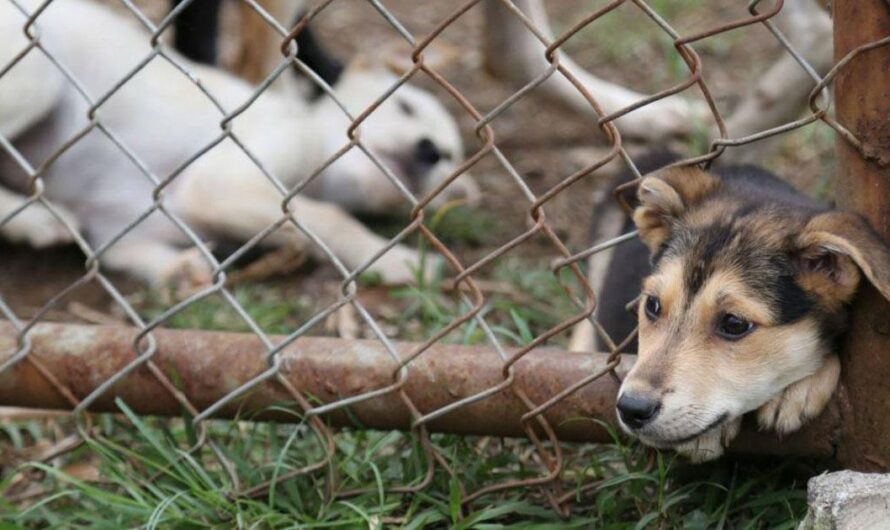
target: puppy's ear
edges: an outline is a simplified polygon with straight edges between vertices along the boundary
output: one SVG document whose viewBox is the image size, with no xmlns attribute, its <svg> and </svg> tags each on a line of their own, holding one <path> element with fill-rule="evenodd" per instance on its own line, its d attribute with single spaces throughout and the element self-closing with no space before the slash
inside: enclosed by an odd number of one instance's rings
<svg viewBox="0 0 890 530">
<path fill-rule="evenodd" d="M 859 283 L 861 271 L 881 294 L 890 301 L 890 250 L 863 218 L 851 213 L 832 211 L 811 218 L 798 238 L 799 254 L 794 258 L 798 271 L 798 280 L 802 286 L 827 302 L 841 304 L 849 301 L 855 293 Z"/>
<path fill-rule="evenodd" d="M 714 190 L 718 184 L 717 178 L 695 166 L 665 168 L 643 178 L 638 189 L 639 206 L 634 211 L 633 219 L 640 233 L 640 238 L 653 254 L 670 235 L 674 221 L 678 218 L 691 206 L 700 201 Z"/>
</svg>

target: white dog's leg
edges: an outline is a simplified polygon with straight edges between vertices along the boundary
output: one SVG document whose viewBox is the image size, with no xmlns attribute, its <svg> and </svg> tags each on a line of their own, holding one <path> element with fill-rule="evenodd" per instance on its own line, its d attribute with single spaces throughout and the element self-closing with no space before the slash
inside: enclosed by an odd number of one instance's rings
<svg viewBox="0 0 890 530">
<path fill-rule="evenodd" d="M 759 424 L 762 428 L 774 430 L 780 434 L 786 434 L 798 430 L 803 424 L 820 414 L 832 396 L 837 386 L 841 370 L 839 358 L 835 355 L 829 355 L 822 366 L 813 374 L 790 385 L 779 395 L 758 409 L 757 414 Z"/>
<path fill-rule="evenodd" d="M 338 206 L 305 198 L 296 198 L 293 204 L 296 219 L 317 235 L 350 270 L 356 269 L 387 245 L 388 241 L 375 234 Z M 421 259 L 419 253 L 402 245 L 396 245 L 369 266 L 368 272 L 378 274 L 383 282 L 389 284 L 398 284 L 409 283 L 414 280 L 416 272 L 421 267 Z M 428 275 L 437 259 L 432 255 L 427 258 Z M 318 252 L 313 244 L 312 248 Z"/>
<path fill-rule="evenodd" d="M 26 243 L 36 248 L 41 248 L 59 244 L 69 243 L 73 241 L 73 235 L 43 204 L 36 202 L 29 205 L 0 227 L 0 236 L 11 241 L 19 243 Z M 4 188 L 0 187 L 0 222 L 27 201 L 27 199 Z M 56 206 L 60 214 L 72 228 L 77 229 L 77 224 L 73 216 L 60 207 Z"/>
<path fill-rule="evenodd" d="M 0 85 L 0 134 L 9 139 L 14 139 L 45 116 L 58 104 L 65 86 L 65 80 L 60 71 L 37 50 L 32 50 L 6 72 Z M 0 35 L 4 35 L 0 42 L 0 69 L 6 68 L 28 45 L 23 29 L 28 20 L 10 1 L 0 2 Z"/>
<path fill-rule="evenodd" d="M 123 239 L 108 249 L 100 258 L 100 263 L 109 269 L 126 272 L 139 277 L 156 286 L 168 286 L 181 290 L 208 285 L 212 282 L 212 264 L 195 248 L 184 250 L 160 241 L 147 239 Z"/>
<path fill-rule="evenodd" d="M 202 172 L 187 174 L 175 194 L 176 208 L 191 222 L 209 232 L 234 239 L 247 240 L 282 218 L 282 196 L 272 185 L 248 171 L 221 173 Z M 298 196 L 291 201 L 291 210 L 297 220 L 321 239 L 349 270 L 354 270 L 386 246 L 387 241 L 372 232 L 338 206 Z M 373 263 L 366 271 L 378 274 L 384 283 L 395 284 L 410 282 L 421 262 L 419 253 L 398 244 Z M 278 245 L 295 245 L 321 258 L 327 257 L 305 234 L 287 222 L 280 230 L 270 235 L 266 242 Z M 432 269 L 435 259 L 427 259 L 428 268 Z"/>
</svg>

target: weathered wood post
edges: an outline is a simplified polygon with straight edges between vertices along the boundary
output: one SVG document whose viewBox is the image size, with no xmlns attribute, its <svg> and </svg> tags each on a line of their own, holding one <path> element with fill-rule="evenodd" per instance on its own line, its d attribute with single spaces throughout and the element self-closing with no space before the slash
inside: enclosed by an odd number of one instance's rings
<svg viewBox="0 0 890 530">
<path fill-rule="evenodd" d="M 837 199 L 839 207 L 863 214 L 886 241 L 890 242 L 890 46 L 883 46 L 860 54 L 838 73 L 833 84 L 836 107 L 836 119 L 862 142 L 862 153 L 839 136 L 837 142 Z M 842 427 L 838 441 L 837 459 L 845 467 L 866 470 L 890 470 L 890 303 L 882 299 L 872 287 L 866 285 L 855 303 L 852 325 L 842 352 L 844 395 L 842 399 Z M 890 36 L 890 4 L 884 0 L 835 0 L 833 4 L 835 60 L 839 60 L 859 46 Z"/>
</svg>

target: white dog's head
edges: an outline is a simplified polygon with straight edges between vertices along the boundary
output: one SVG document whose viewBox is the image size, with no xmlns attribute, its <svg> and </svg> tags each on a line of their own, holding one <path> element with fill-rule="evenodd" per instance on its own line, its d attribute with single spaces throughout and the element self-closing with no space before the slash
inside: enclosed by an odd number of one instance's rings
<svg viewBox="0 0 890 530">
<path fill-rule="evenodd" d="M 359 129 L 362 142 L 418 199 L 430 192 L 451 174 L 463 160 L 463 145 L 455 120 L 432 94 L 409 84 L 403 84 L 377 107 L 361 124 Z M 396 186 L 360 148 L 354 147 L 330 166 L 322 177 L 322 198 L 355 212 L 368 213 L 388 213 L 409 204 Z M 397 83 L 398 78 L 381 65 L 369 65 L 360 62 L 349 66 L 334 86 L 334 92 L 341 103 L 356 117 L 370 107 L 381 96 Z M 316 123 L 323 128 L 325 157 L 332 156 L 348 142 L 347 132 L 350 122 L 332 99 L 322 95 L 315 105 Z M 478 192 L 469 175 L 462 175 L 435 198 L 434 204 L 461 197 L 473 200 Z"/>
</svg>

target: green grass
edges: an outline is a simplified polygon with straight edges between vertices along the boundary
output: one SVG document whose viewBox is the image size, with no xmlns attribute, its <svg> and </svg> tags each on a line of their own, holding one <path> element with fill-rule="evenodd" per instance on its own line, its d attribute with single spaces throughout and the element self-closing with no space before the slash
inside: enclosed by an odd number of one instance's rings
<svg viewBox="0 0 890 530">
<path fill-rule="evenodd" d="M 257 324 L 266 333 L 287 333 L 311 316 L 312 304 L 306 297 L 290 298 L 282 297 L 277 287 L 256 283 L 248 283 L 230 289 L 236 301 Z M 180 329 L 199 329 L 221 331 L 249 331 L 249 327 L 229 302 L 220 295 L 215 294 L 189 305 L 171 316 L 165 323 L 165 327 Z M 150 321 L 162 315 L 172 304 L 161 292 L 149 291 L 132 301 L 141 309 L 141 314 L 146 321 Z"/>
<path fill-rule="evenodd" d="M 25 464 L 17 470 L 34 474 L 38 485 L 53 493 L 35 502 L 16 505 L 0 503 L 0 528 L 464 528 L 468 529 L 525 528 L 792 528 L 805 511 L 804 493 L 790 477 L 787 465 L 758 468 L 727 461 L 707 467 L 685 469 L 668 454 L 656 454 L 652 467 L 647 467 L 648 450 L 618 441 L 601 445 L 564 445 L 567 467 L 560 481 L 564 494 L 577 499 L 567 520 L 547 507 L 538 488 L 516 489 L 485 496 L 462 509 L 459 484 L 440 469 L 429 486 L 413 496 L 388 493 L 386 488 L 420 483 L 426 469 L 426 458 L 416 437 L 409 433 L 345 430 L 336 435 L 336 454 L 332 465 L 338 481 L 331 483 L 325 469 L 289 480 L 258 498 L 232 498 L 233 482 L 209 446 L 190 453 L 196 434 L 185 421 L 138 417 L 120 402 L 121 416 L 101 416 L 98 435 L 58 465 Z M 210 421 L 206 426 L 243 489 L 318 460 L 323 454 L 319 442 L 296 417 L 293 424 Z M 540 476 L 542 470 L 529 458 L 528 444 L 522 441 L 434 434 L 432 442 L 453 468 L 467 492 L 502 481 Z M 69 461 L 87 461 L 99 471 L 102 481 L 85 481 L 62 471 Z M 35 427 L 26 423 L 9 429 L 22 429 L 22 436 L 33 436 Z M 0 487 L 7 494 L 16 474 L 9 473 Z M 361 489 L 359 494 L 341 497 L 341 493 Z M 585 491 L 582 486 L 597 483 L 596 489 Z"/>
<path fill-rule="evenodd" d="M 572 36 L 562 48 L 574 58 L 586 58 L 594 63 L 589 69 L 610 80 L 621 81 L 613 78 L 616 65 L 622 65 L 625 70 L 633 70 L 627 65 L 637 63 L 643 69 L 632 81 L 636 90 L 649 93 L 664 89 L 689 77 L 690 69 L 674 46 L 672 37 L 662 29 L 642 10 L 632 3 L 627 3 L 607 13 Z M 691 34 L 702 29 L 702 22 L 699 15 L 707 2 L 700 0 L 650 0 L 647 5 L 681 35 Z M 690 44 L 707 61 L 726 61 L 750 38 L 742 31 L 727 31 Z M 586 9 L 580 12 L 552 10 L 551 15 L 558 36 L 580 21 L 580 17 L 591 12 Z M 747 16 L 747 10 L 740 3 L 734 13 L 736 17 Z"/>
<path fill-rule="evenodd" d="M 438 238 L 447 246 L 454 249 L 479 247 L 490 243 L 492 238 L 501 228 L 497 218 L 494 214 L 486 210 L 457 205 L 443 207 L 436 211 L 429 210 L 426 219 L 426 225 L 433 228 Z M 393 237 L 405 227 L 405 220 L 393 217 L 370 217 L 361 219 L 376 232 L 386 237 Z"/>
<path fill-rule="evenodd" d="M 502 343 L 508 346 L 521 346 L 578 311 L 567 296 L 555 275 L 548 270 L 546 263 L 531 264 L 526 261 L 509 258 L 495 266 L 490 282 L 502 290 L 485 293 L 485 304 L 479 313 Z M 391 290 L 390 297 L 405 304 L 394 324 L 398 326 L 398 336 L 405 340 L 425 340 L 457 318 L 470 313 L 472 299 L 466 300 L 444 289 L 441 277 L 437 276 L 412 285 Z M 477 322 L 473 320 L 464 324 L 441 341 L 471 345 L 487 343 L 488 339 Z M 571 278 L 566 275 L 561 279 L 565 284 L 574 285 Z M 560 344 L 559 338 L 552 343 Z"/>
</svg>

